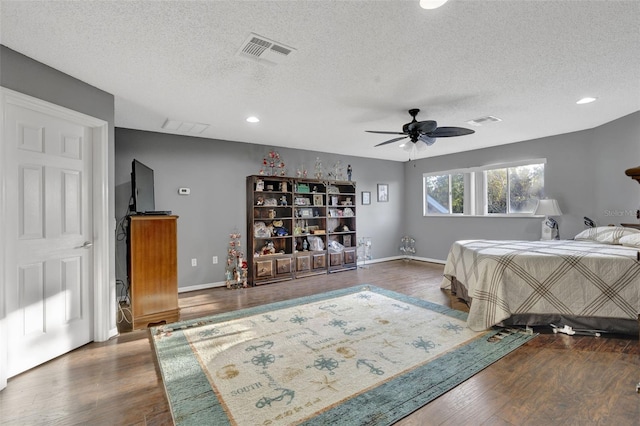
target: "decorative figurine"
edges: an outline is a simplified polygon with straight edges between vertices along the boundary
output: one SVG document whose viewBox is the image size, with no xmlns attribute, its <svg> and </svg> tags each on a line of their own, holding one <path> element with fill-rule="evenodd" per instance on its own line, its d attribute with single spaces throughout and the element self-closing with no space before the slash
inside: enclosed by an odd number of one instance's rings
<svg viewBox="0 0 640 426">
<path fill-rule="evenodd" d="M 315 178 L 318 179 L 322 179 L 323 177 L 324 172 L 323 171 L 323 166 L 321 161 L 319 157 L 316 158 L 315 167 Z"/>
<path fill-rule="evenodd" d="M 241 234 L 237 232 L 234 232 L 229 235 L 230 238 L 228 251 L 227 264 L 225 274 L 226 287 L 230 289 L 233 288 L 240 288 L 248 286 L 247 279 L 247 263 L 242 252 L 240 250 L 241 244 L 240 240 Z"/>
<path fill-rule="evenodd" d="M 329 171 L 329 175 L 333 180 L 337 180 L 341 181 L 344 179 L 343 172 L 343 168 L 342 164 L 340 160 L 336 160 L 338 161 L 333 165 L 333 169 L 330 173 Z"/>
<path fill-rule="evenodd" d="M 308 173 L 305 166 L 303 165 L 302 165 L 296 170 L 296 174 L 298 178 L 306 178 Z"/>
<path fill-rule="evenodd" d="M 352 179 L 352 168 L 350 164 L 347 167 L 347 171 L 348 181 L 351 181 Z"/>
<path fill-rule="evenodd" d="M 269 175 L 274 176 L 285 176 L 286 174 L 285 164 L 280 158 L 280 154 L 276 151 L 269 151 L 268 155 L 263 158 L 262 167 L 260 171 L 260 175 L 266 174 L 266 169 L 270 169 Z"/>
</svg>

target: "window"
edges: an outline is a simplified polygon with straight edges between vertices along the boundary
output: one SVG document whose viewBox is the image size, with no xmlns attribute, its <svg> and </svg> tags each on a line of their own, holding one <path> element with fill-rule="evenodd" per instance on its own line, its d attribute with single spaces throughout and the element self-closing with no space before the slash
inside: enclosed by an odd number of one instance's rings
<svg viewBox="0 0 640 426">
<path fill-rule="evenodd" d="M 424 209 L 424 215 L 528 215 L 534 212 L 538 201 L 544 194 L 544 166 L 547 160 L 539 159 L 511 163 L 428 174 L 423 175 Z"/>
<path fill-rule="evenodd" d="M 492 214 L 533 213 L 536 207 L 538 201 L 542 196 L 544 185 L 544 164 L 535 164 L 514 167 L 486 170 L 487 194 L 487 213 Z"/>
<path fill-rule="evenodd" d="M 450 174 L 429 176 L 425 177 L 425 202 L 427 214 L 462 214 L 464 211 L 464 174 L 460 173 Z"/>
</svg>

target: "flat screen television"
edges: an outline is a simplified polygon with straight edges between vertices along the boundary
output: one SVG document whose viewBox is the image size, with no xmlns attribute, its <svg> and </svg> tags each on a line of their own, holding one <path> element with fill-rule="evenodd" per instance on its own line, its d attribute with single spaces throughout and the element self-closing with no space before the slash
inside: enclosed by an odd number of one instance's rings
<svg viewBox="0 0 640 426">
<path fill-rule="evenodd" d="M 154 171 L 150 168 L 134 158 L 132 165 L 131 179 L 132 187 L 132 204 L 131 209 L 132 213 L 143 213 L 155 211 L 154 184 Z"/>
</svg>

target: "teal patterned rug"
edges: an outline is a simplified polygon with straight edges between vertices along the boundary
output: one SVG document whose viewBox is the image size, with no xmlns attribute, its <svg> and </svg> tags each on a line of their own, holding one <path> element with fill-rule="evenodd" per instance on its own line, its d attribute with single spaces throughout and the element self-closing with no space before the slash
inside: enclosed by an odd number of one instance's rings
<svg viewBox="0 0 640 426">
<path fill-rule="evenodd" d="M 151 333 L 174 421 L 178 425 L 390 425 L 456 386 L 534 337 L 522 332 L 498 330 L 475 332 L 466 327 L 466 313 L 373 286 L 365 285 L 152 328 Z"/>
</svg>

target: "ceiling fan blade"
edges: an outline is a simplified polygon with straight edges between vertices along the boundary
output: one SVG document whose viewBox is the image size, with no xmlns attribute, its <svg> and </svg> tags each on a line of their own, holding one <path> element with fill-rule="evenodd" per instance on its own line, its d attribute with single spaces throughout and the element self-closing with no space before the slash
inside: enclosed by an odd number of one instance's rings
<svg viewBox="0 0 640 426">
<path fill-rule="evenodd" d="M 410 123 L 408 127 L 409 131 L 416 131 L 421 134 L 430 133 L 437 129 L 437 122 L 432 120 L 428 120 L 419 122 Z"/>
<path fill-rule="evenodd" d="M 436 138 L 447 137 L 454 137 L 467 135 L 475 133 L 475 131 L 470 129 L 463 128 L 457 127 L 438 127 L 433 131 L 427 134 L 428 137 Z"/>
<path fill-rule="evenodd" d="M 434 144 L 436 142 L 436 138 L 428 136 L 423 134 L 418 137 L 418 139 L 426 144 L 426 146 L 430 146 Z"/>
<path fill-rule="evenodd" d="M 381 143 L 374 146 L 376 147 L 388 144 L 404 139 L 408 137 L 409 136 L 402 136 L 404 137 L 395 138 Z"/>
<path fill-rule="evenodd" d="M 394 134 L 403 135 L 406 133 L 401 132 L 383 131 L 371 131 L 367 130 L 365 131 L 370 133 L 385 134 Z"/>
</svg>

